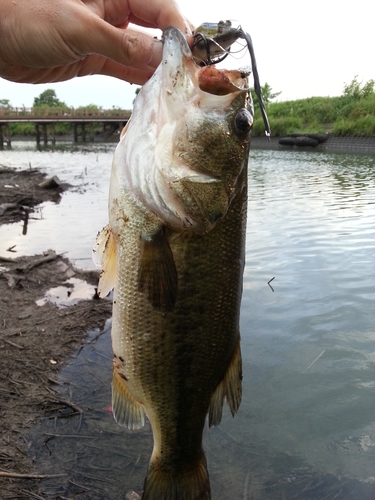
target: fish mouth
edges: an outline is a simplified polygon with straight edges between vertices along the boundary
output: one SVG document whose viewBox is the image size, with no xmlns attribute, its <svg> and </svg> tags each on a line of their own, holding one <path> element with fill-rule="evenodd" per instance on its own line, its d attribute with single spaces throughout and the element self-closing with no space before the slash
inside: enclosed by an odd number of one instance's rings
<svg viewBox="0 0 375 500">
<path fill-rule="evenodd" d="M 167 93 L 170 95 L 181 90 L 191 93 L 198 88 L 202 91 L 209 94 L 219 96 L 231 96 L 230 103 L 240 93 L 250 91 L 248 76 L 252 73 L 249 67 L 236 70 L 230 70 L 220 69 L 213 65 L 201 67 L 195 61 L 191 50 L 185 37 L 179 29 L 174 27 L 164 29 L 163 38 L 164 45 L 163 50 L 163 79 Z"/>
</svg>

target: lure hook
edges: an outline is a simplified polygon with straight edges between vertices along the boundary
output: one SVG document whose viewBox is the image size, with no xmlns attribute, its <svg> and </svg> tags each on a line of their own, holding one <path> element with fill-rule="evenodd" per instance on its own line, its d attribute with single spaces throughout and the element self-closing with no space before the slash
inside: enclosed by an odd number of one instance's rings
<svg viewBox="0 0 375 500">
<path fill-rule="evenodd" d="M 271 132 L 266 110 L 262 94 L 256 60 L 251 36 L 243 30 L 241 26 L 237 28 L 233 28 L 230 20 L 217 23 L 204 23 L 198 27 L 194 36 L 194 43 L 192 52 L 199 65 L 206 66 L 218 63 L 224 60 L 230 52 L 231 46 L 234 43 L 240 38 L 245 40 L 250 55 L 254 82 L 254 91 L 258 100 L 261 113 L 265 128 L 265 134 L 270 138 Z"/>
</svg>

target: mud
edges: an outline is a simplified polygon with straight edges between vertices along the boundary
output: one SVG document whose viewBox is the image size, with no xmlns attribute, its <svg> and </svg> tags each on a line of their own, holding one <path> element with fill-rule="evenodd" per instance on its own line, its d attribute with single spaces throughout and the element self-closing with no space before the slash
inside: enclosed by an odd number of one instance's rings
<svg viewBox="0 0 375 500">
<path fill-rule="evenodd" d="M 74 277 L 96 286 L 98 276 L 97 272 L 76 270 L 67 259 L 51 250 L 42 255 L 14 258 L 10 248 L 8 257 L 0 257 L 0 458 L 0 499 L 30 499 L 41 498 L 37 495 L 39 478 L 33 474 L 34 465 L 28 453 L 28 444 L 24 437 L 28 430 L 49 413 L 51 408 L 74 412 L 80 411 L 71 401 L 60 399 L 56 392 L 56 376 L 75 350 L 85 343 L 88 331 L 96 328 L 103 329 L 105 321 L 111 316 L 111 301 L 96 300 L 95 296 L 61 308 L 47 300 L 41 307 L 35 302 L 42 298 L 47 290 L 62 285 L 69 286 L 68 279 Z M 0 224 L 25 220 L 39 203 L 48 200 L 59 201 L 61 193 L 68 186 L 56 186 L 51 189 L 43 189 L 37 186 L 46 178 L 43 174 L 34 170 L 18 172 L 0 166 L 0 206 L 4 209 L 0 216 Z"/>
<path fill-rule="evenodd" d="M 35 169 L 16 171 L 0 164 L 0 224 L 6 224 L 24 220 L 24 234 L 27 230 L 27 224 L 36 206 L 45 201 L 51 201 L 59 203 L 61 197 L 61 193 L 71 186 L 59 182 L 58 178 L 50 179 L 46 179 L 46 175 Z"/>
</svg>

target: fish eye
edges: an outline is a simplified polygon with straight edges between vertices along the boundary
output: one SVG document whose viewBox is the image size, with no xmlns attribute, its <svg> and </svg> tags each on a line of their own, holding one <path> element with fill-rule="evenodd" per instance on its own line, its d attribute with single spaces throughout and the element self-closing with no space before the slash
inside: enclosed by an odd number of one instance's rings
<svg viewBox="0 0 375 500">
<path fill-rule="evenodd" d="M 240 108 L 242 109 L 238 110 L 234 117 L 234 127 L 236 132 L 241 135 L 245 135 L 249 133 L 252 128 L 253 124 L 253 117 L 249 110 L 245 108 Z"/>
</svg>

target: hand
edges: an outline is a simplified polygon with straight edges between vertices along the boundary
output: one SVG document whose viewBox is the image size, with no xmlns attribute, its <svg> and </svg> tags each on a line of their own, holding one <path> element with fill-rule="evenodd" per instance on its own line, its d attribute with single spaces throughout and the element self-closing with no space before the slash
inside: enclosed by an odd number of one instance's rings
<svg viewBox="0 0 375 500">
<path fill-rule="evenodd" d="M 175 0 L 0 0 L 0 77 L 16 82 L 31 83 L 43 83 L 67 80 L 77 76 L 100 74 L 112 76 L 134 83 L 142 85 L 150 78 L 161 60 L 162 54 L 162 43 L 149 35 L 128 27 L 129 22 L 144 27 L 164 29 L 169 26 L 176 26 L 192 41 L 191 26 L 181 13 Z"/>
</svg>

